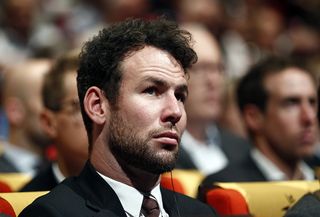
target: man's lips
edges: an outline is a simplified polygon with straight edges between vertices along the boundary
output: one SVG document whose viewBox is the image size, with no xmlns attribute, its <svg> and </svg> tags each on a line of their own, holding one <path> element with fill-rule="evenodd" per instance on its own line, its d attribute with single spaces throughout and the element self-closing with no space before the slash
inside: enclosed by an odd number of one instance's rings
<svg viewBox="0 0 320 217">
<path fill-rule="evenodd" d="M 158 141 L 164 144 L 171 145 L 178 145 L 179 141 L 179 137 L 177 133 L 170 131 L 166 131 L 168 132 L 164 132 L 156 135 L 153 137 Z"/>
</svg>

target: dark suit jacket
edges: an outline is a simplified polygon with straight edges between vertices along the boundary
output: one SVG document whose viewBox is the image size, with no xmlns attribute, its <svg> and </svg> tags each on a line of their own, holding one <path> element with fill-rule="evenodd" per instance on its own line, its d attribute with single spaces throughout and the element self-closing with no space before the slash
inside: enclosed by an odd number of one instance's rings
<svg viewBox="0 0 320 217">
<path fill-rule="evenodd" d="M 217 182 L 236 182 L 257 181 L 267 181 L 266 177 L 265 177 L 261 171 L 256 165 L 256 164 L 249 153 L 247 153 L 246 157 L 241 161 L 237 163 L 233 164 L 229 164 L 227 167 L 216 173 L 212 174 L 208 176 L 203 180 L 202 185 L 212 185 L 212 183 Z"/>
<path fill-rule="evenodd" d="M 288 210 L 285 216 L 286 217 L 316 217 L 320 216 L 320 201 L 316 197 L 314 194 L 309 193 L 305 195 L 292 207 L 292 208 Z"/>
<path fill-rule="evenodd" d="M 245 156 L 246 156 L 249 151 L 251 146 L 248 140 L 242 138 L 232 133 L 227 130 L 220 128 L 219 129 L 219 134 L 221 145 L 221 149 L 224 153 L 229 161 L 229 165 L 235 163 L 239 161 Z M 189 154 L 185 150 L 182 145 L 181 147 L 180 145 L 179 152 L 179 156 L 176 164 L 176 168 L 181 169 L 197 169 L 195 164 Z"/>
<path fill-rule="evenodd" d="M 58 185 L 58 182 L 54 175 L 53 171 L 52 164 L 51 164 L 44 169 L 38 172 L 34 178 L 28 183 L 23 187 L 19 190 L 22 192 L 31 191 L 48 191 L 52 189 Z"/>
<path fill-rule="evenodd" d="M 91 217 L 117 217 L 115 216 L 126 217 L 126 214 L 116 194 L 113 190 L 96 172 L 92 165 L 88 162 L 82 172 L 78 177 L 68 178 L 60 184 L 49 193 L 37 199 L 20 213 L 19 217 L 78 217 L 82 216 Z M 185 217 L 193 216 L 198 217 L 217 216 L 214 210 L 208 206 L 196 200 L 180 194 L 167 190 L 161 188 L 162 197 L 165 211 L 172 217 L 178 216 Z"/>
<path fill-rule="evenodd" d="M 2 173 L 19 172 L 18 170 L 13 164 L 7 157 L 3 152 L 0 156 L 0 172 Z"/>
<path fill-rule="evenodd" d="M 239 162 L 227 165 L 225 168 L 215 173 L 208 175 L 201 183 L 198 189 L 198 193 L 197 198 L 201 201 L 206 201 L 205 196 L 208 190 L 212 189 L 213 184 L 216 182 L 238 182 L 261 181 L 267 181 L 266 177 L 265 177 L 261 171 L 256 165 L 249 152 L 243 159 Z"/>
</svg>

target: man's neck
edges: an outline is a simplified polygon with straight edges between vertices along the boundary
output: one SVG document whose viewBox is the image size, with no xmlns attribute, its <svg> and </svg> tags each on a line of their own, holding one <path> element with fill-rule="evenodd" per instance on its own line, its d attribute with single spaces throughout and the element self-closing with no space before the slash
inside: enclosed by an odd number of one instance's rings
<svg viewBox="0 0 320 217">
<path fill-rule="evenodd" d="M 131 166 L 124 162 L 122 163 L 115 159 L 112 155 L 108 156 L 104 155 L 107 153 L 100 154 L 96 151 L 91 154 L 90 160 L 95 169 L 102 174 L 110 178 L 128 185 L 133 187 L 140 191 L 145 192 L 150 192 L 160 181 L 160 175 L 150 173 L 137 168 Z"/>
<path fill-rule="evenodd" d="M 265 140 L 261 139 L 256 139 L 254 142 L 259 151 L 268 159 L 275 165 L 291 180 L 297 179 L 301 179 L 303 176 L 302 172 L 300 170 L 299 166 L 300 160 L 290 160 L 283 158 L 275 153 L 275 151 L 269 146 Z"/>
</svg>

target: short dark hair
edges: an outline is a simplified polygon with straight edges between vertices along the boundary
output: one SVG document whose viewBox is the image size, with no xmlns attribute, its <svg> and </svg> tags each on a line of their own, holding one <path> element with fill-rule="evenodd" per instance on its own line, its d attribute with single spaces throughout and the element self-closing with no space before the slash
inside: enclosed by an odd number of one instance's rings
<svg viewBox="0 0 320 217">
<path fill-rule="evenodd" d="M 47 74 L 45 74 L 44 80 L 42 88 L 42 100 L 45 108 L 49 109 L 53 111 L 57 111 L 61 109 L 61 104 L 65 96 L 66 92 L 66 88 L 64 82 L 66 73 L 73 71 L 77 73 L 79 62 L 79 53 L 77 50 L 73 50 L 58 58 L 55 62 L 52 67 Z"/>
<path fill-rule="evenodd" d="M 243 112 L 245 105 L 252 104 L 258 107 L 261 111 L 265 112 L 267 101 L 269 96 L 264 84 L 265 79 L 270 75 L 280 73 L 284 70 L 291 67 L 298 68 L 303 70 L 311 77 L 316 85 L 316 80 L 315 76 L 311 72 L 307 70 L 305 66 L 294 60 L 289 58 L 274 56 L 269 56 L 267 57 L 251 67 L 249 70 L 240 80 L 237 87 L 237 101 L 241 112 Z"/>
<path fill-rule="evenodd" d="M 121 61 L 131 53 L 142 49 L 146 46 L 150 45 L 168 52 L 179 62 L 185 71 L 194 63 L 198 60 L 196 54 L 190 45 L 191 39 L 191 34 L 184 30 L 179 29 L 177 23 L 162 18 L 150 21 L 139 19 L 129 19 L 112 25 L 108 28 L 100 31 L 99 34 L 85 44 L 80 55 L 80 63 L 78 71 L 77 81 L 78 91 L 82 114 L 87 132 L 91 143 L 92 122 L 85 112 L 83 102 L 85 94 L 89 87 L 96 86 L 103 90 L 106 97 L 111 103 L 115 104 L 117 99 L 118 94 L 122 78 L 120 67 Z"/>
</svg>

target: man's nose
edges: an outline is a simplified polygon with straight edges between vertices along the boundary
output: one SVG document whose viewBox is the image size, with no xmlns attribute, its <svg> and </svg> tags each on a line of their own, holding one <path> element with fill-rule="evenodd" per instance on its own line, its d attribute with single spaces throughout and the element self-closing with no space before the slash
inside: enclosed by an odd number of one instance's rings
<svg viewBox="0 0 320 217">
<path fill-rule="evenodd" d="M 174 125 L 181 119 L 183 112 L 184 108 L 182 102 L 178 101 L 178 99 L 173 95 L 169 95 L 171 96 L 167 96 L 164 103 L 164 107 L 162 112 L 161 119 L 162 122 L 169 122 L 173 125 Z"/>
<path fill-rule="evenodd" d="M 301 119 L 303 123 L 303 124 L 308 125 L 309 125 L 315 122 L 316 120 L 316 110 L 313 105 L 308 104 L 304 104 L 306 105 L 302 105 L 301 114 Z"/>
</svg>

